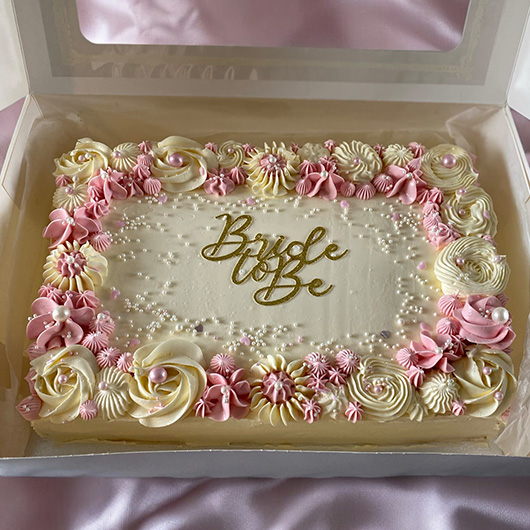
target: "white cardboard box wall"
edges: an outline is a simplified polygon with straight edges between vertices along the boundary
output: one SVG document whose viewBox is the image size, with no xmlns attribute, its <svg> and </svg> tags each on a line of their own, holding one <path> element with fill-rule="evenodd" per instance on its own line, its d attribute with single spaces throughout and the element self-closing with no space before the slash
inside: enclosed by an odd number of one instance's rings
<svg viewBox="0 0 530 530">
<path fill-rule="evenodd" d="M 5 104 L 29 88 L 30 93 L 15 133 L 2 177 L 2 242 L 10 241 L 5 232 L 5 215 L 16 210 L 16 198 L 24 160 L 25 142 L 47 105 L 41 93 L 66 94 L 181 95 L 185 94 L 340 99 L 364 99 L 454 102 L 474 104 L 487 103 L 502 108 L 506 103 L 510 78 L 529 7 L 528 0 L 502 1 L 472 0 L 461 46 L 450 52 L 382 52 L 347 50 L 315 50 L 232 48 L 199 48 L 140 46 L 109 46 L 89 44 L 79 31 L 74 2 L 65 3 L 54 0 L 14 0 L 18 26 L 8 17 L 6 35 L 20 34 L 25 62 L 21 63 L 22 54 L 11 53 L 12 69 L 25 65 L 28 75 L 20 75 Z M 0 472 L 4 474 L 65 475 L 87 474 L 104 475 L 232 476 L 312 476 L 476 473 L 481 474 L 530 473 L 530 459 L 480 456 L 481 448 L 464 446 L 449 451 L 472 452 L 474 456 L 429 454 L 281 451 L 180 451 L 127 452 L 127 447 L 97 450 L 117 451 L 108 455 L 67 455 L 92 451 L 81 446 L 51 447 L 38 443 L 29 445 L 24 457 L 0 459 Z M 506 132 L 514 144 L 508 166 L 518 169 L 519 185 L 528 179 L 515 130 L 508 113 L 504 113 Z M 1 398 L 10 402 L 17 390 L 7 383 Z M 382 77 L 385 81 L 373 83 L 374 76 Z M 0 341 L 5 344 L 3 328 Z"/>
</svg>

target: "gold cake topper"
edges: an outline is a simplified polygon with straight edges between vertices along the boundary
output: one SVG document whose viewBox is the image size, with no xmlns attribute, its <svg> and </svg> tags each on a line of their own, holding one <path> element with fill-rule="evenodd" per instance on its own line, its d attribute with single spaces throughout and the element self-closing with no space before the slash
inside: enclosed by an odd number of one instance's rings
<svg viewBox="0 0 530 530">
<path fill-rule="evenodd" d="M 226 222 L 217 241 L 202 248 L 201 255 L 204 259 L 211 261 L 223 261 L 238 258 L 230 277 L 233 283 L 239 285 L 251 280 L 258 283 L 270 280 L 268 284 L 255 292 L 253 298 L 258 304 L 266 306 L 277 305 L 291 300 L 301 289 L 306 288 L 310 295 L 317 297 L 324 296 L 333 289 L 332 283 L 321 290 L 325 282 L 319 277 L 305 283 L 298 275 L 305 266 L 313 264 L 324 258 L 334 261 L 341 259 L 349 252 L 348 248 L 339 254 L 333 254 L 339 250 L 338 244 L 330 243 L 319 253 L 312 257 L 309 256 L 311 250 L 326 237 L 327 231 L 323 226 L 316 226 L 303 242 L 295 240 L 290 242 L 282 234 L 271 241 L 264 234 L 258 233 L 251 240 L 245 233 L 253 223 L 253 217 L 245 214 L 235 218 L 228 214 L 222 214 L 215 218 Z M 255 260 L 249 271 L 245 272 L 243 267 L 251 260 Z"/>
</svg>

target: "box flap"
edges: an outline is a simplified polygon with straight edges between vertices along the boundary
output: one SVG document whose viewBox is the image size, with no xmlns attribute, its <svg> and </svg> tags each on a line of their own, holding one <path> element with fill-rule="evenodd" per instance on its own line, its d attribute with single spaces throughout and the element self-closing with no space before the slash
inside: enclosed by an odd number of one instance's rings
<svg viewBox="0 0 530 530">
<path fill-rule="evenodd" d="M 523 37 L 517 58 L 517 60 L 508 94 L 508 103 L 510 107 L 514 109 L 527 118 L 530 118 L 530 31 L 528 31 L 528 18 Z"/>
<path fill-rule="evenodd" d="M 26 58 L 31 90 L 37 93 L 53 93 L 248 96 L 341 99 L 362 99 L 470 102 L 504 104 L 516 54 L 529 8 L 530 0 L 471 0 L 461 43 L 451 51 L 399 51 L 332 49 L 141 45 L 108 45 L 90 43 L 80 32 L 76 3 L 57 0 L 14 0 Z"/>
<path fill-rule="evenodd" d="M 0 96 L 0 110 L 5 108 L 20 99 L 26 96 L 28 92 L 28 85 L 20 41 L 16 24 L 13 6 L 9 1 L 0 2 L 0 48 L 2 52 L 0 55 L 0 71 L 2 74 Z"/>
</svg>

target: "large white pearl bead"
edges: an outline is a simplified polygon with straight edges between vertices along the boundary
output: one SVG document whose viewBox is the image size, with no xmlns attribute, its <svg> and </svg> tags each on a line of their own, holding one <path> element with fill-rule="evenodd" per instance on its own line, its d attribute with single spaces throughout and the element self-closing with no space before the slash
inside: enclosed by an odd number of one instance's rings
<svg viewBox="0 0 530 530">
<path fill-rule="evenodd" d="M 71 313 L 69 308 L 65 306 L 58 306 L 53 310 L 52 315 L 53 319 L 57 322 L 63 322 L 70 318 Z"/>
<path fill-rule="evenodd" d="M 505 323 L 509 320 L 510 316 L 510 315 L 507 309 L 503 307 L 497 307 L 492 311 L 491 316 L 492 320 L 495 322 L 504 324 Z"/>
</svg>

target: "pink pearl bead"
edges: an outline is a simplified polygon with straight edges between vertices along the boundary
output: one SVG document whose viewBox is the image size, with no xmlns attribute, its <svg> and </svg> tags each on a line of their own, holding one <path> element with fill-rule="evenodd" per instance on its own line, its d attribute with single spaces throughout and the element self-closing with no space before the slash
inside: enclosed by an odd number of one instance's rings
<svg viewBox="0 0 530 530">
<path fill-rule="evenodd" d="M 120 151 L 116 150 L 113 152 L 113 156 L 116 158 L 120 158 L 122 155 Z"/>
<path fill-rule="evenodd" d="M 460 216 L 464 216 L 466 212 L 464 209 L 460 209 L 459 208 L 458 213 Z"/>
<path fill-rule="evenodd" d="M 360 158 L 359 157 L 355 157 L 353 160 L 353 164 L 355 165 L 359 165 L 361 162 Z"/>
<path fill-rule="evenodd" d="M 442 161 L 442 165 L 447 168 L 451 169 L 452 168 L 456 166 L 457 161 L 454 155 L 451 154 L 447 154 L 443 156 Z"/>
<path fill-rule="evenodd" d="M 71 186 L 67 186 L 66 188 L 65 186 L 65 193 L 68 194 L 72 194 L 73 192 L 73 188 Z"/>
<path fill-rule="evenodd" d="M 107 382 L 103 381 L 99 383 L 98 388 L 103 391 L 107 390 L 108 389 L 108 385 Z"/>
<path fill-rule="evenodd" d="M 500 391 L 496 391 L 494 395 L 495 400 L 500 401 L 502 401 L 504 397 L 504 394 Z"/>
<path fill-rule="evenodd" d="M 164 383 L 167 379 L 167 372 L 165 368 L 161 367 L 155 367 L 150 370 L 149 374 L 149 378 L 153 383 L 158 384 Z"/>
<path fill-rule="evenodd" d="M 460 257 L 458 257 L 455 259 L 455 263 L 458 265 L 456 266 L 463 266 L 465 262 L 464 258 Z"/>
<path fill-rule="evenodd" d="M 466 189 L 465 188 L 461 188 L 457 190 L 457 193 L 460 195 L 464 195 L 466 193 Z"/>
<path fill-rule="evenodd" d="M 482 370 L 483 374 L 485 375 L 489 375 L 493 372 L 492 371 L 491 367 L 487 366 L 485 366 Z"/>
<path fill-rule="evenodd" d="M 184 162 L 184 158 L 181 154 L 177 153 L 174 153 L 169 156 L 168 161 L 171 166 L 176 167 L 180 167 L 182 166 Z"/>
<path fill-rule="evenodd" d="M 381 394 L 382 390 L 383 390 L 381 385 L 375 385 L 373 389 L 374 394 Z"/>
<path fill-rule="evenodd" d="M 58 380 L 59 384 L 64 384 L 66 383 L 68 379 L 66 375 L 62 374 L 58 376 Z"/>
</svg>

